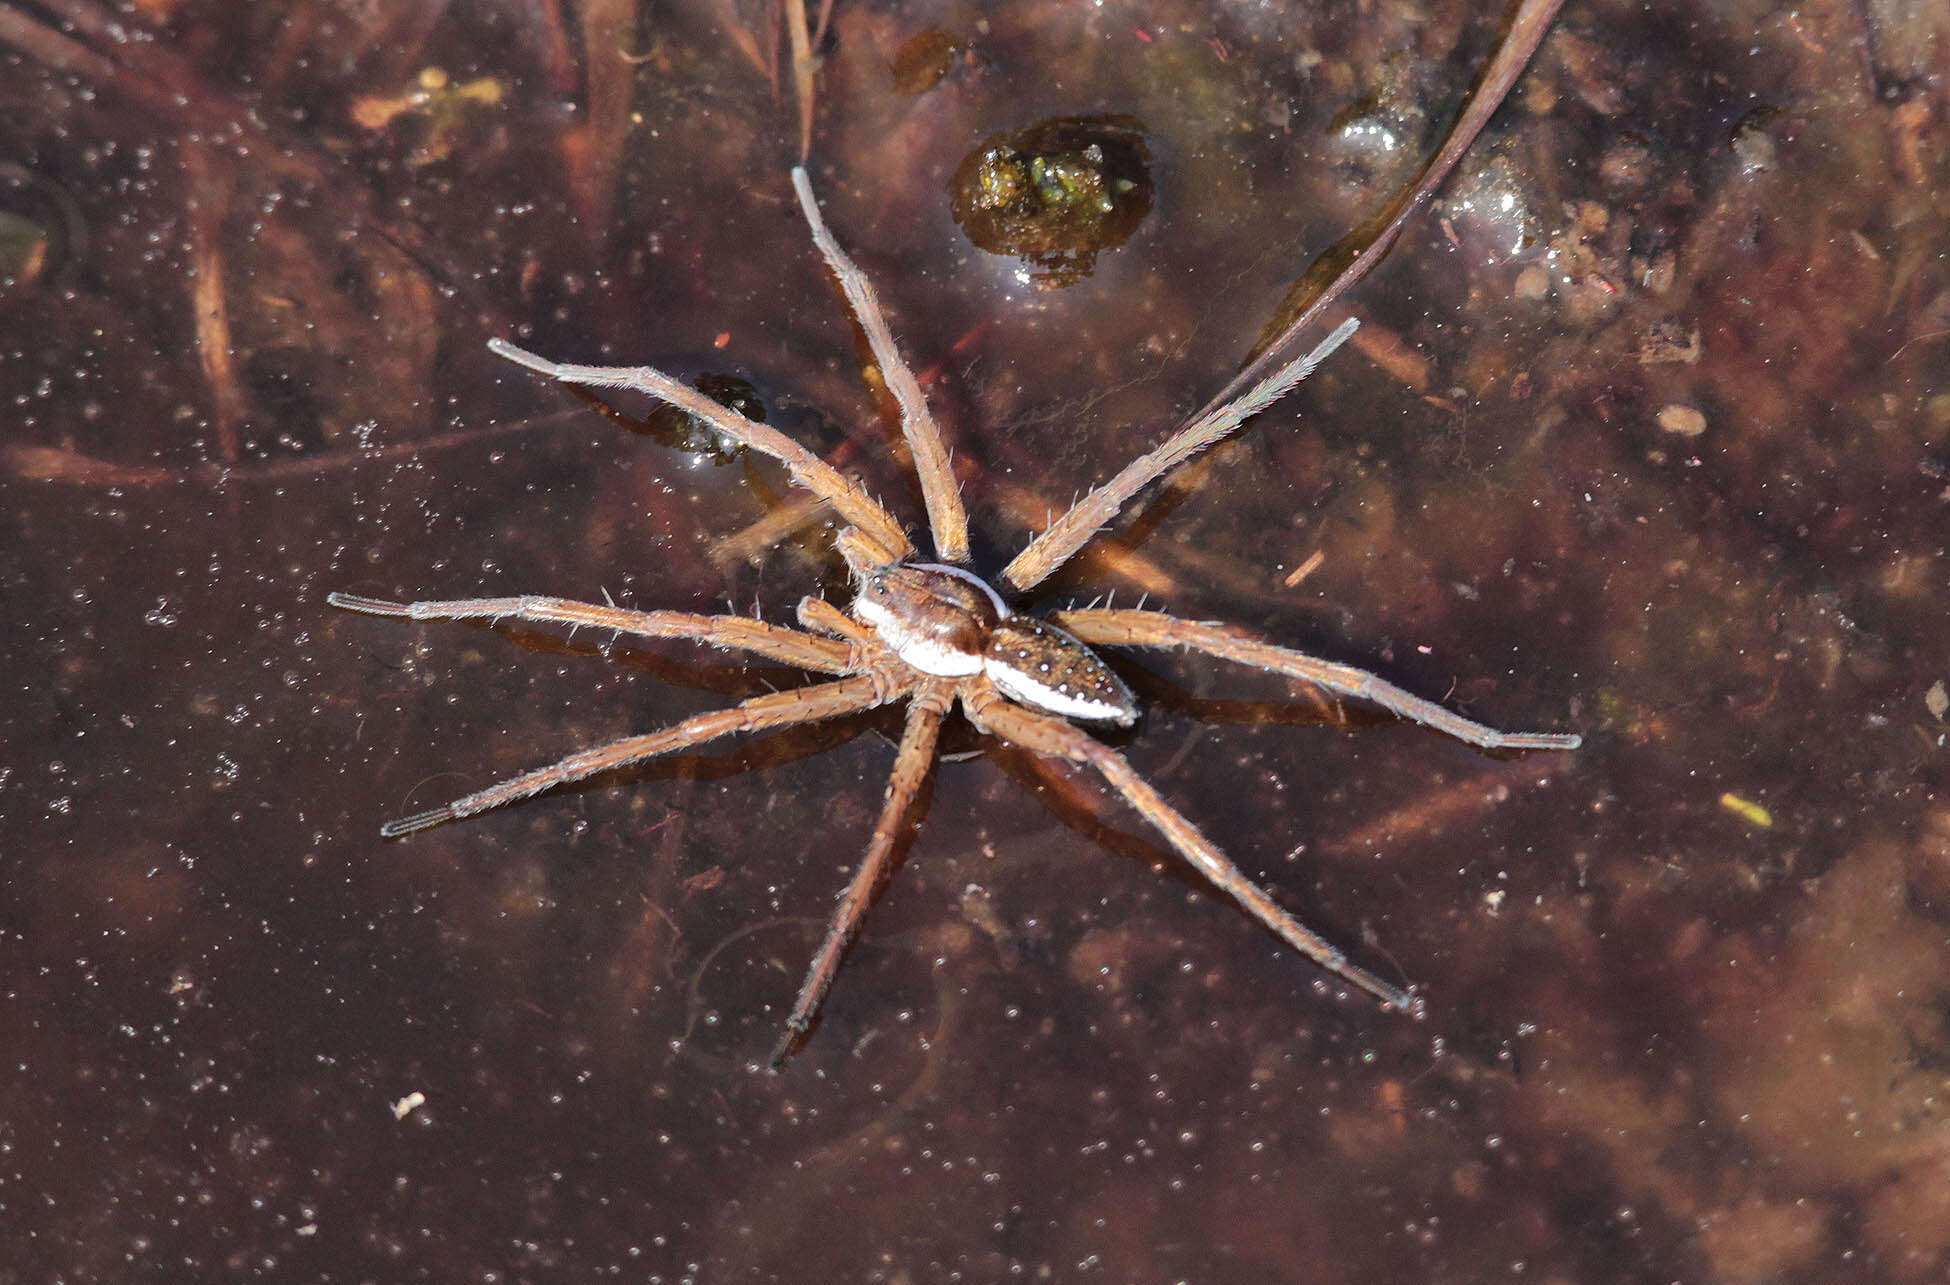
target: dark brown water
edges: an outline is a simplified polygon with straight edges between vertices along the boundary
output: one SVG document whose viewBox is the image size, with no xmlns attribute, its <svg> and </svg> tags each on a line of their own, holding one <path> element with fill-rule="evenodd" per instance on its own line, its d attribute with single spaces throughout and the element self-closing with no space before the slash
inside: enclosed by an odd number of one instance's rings
<svg viewBox="0 0 1950 1285">
<path fill-rule="evenodd" d="M 629 431 L 481 350 L 498 333 L 560 356 L 748 379 L 769 415 L 919 519 L 861 375 L 854 334 L 789 202 L 796 108 L 762 6 L 586 4 L 560 29 L 552 6 L 396 4 L 365 26 L 333 4 L 0 7 L 0 452 L 0 1280 L 1910 1282 L 1950 1273 L 1950 805 L 1945 804 L 1945 533 L 1950 530 L 1950 30 L 1939 4 L 1573 6 L 1446 196 L 1353 298 L 1364 332 L 1301 391 L 1057 580 L 1044 603 L 1138 597 L 1360 664 L 1503 728 L 1583 732 L 1579 753 L 1503 760 L 1218 664 L 1151 654 L 1120 664 L 1151 710 L 1119 747 L 1258 879 L 1373 968 L 1426 986 L 1430 1020 L 1412 1024 L 1345 993 L 1199 884 L 1100 784 L 963 737 L 809 1044 L 781 1077 L 756 1073 L 878 808 L 895 723 L 881 715 L 680 758 L 389 845 L 377 825 L 599 741 L 800 680 L 712 653 L 345 616 L 323 596 L 537 592 L 784 619 L 800 595 L 841 583 L 817 523 L 752 560 L 746 535 L 784 493 L 779 472 Z M 1296 276 L 1433 146 L 1495 34 L 1464 6 L 950 5 L 871 9 L 840 2 L 816 80 L 813 171 L 835 231 L 873 277 L 957 453 L 985 570 L 1223 384 Z M 1144 225 L 1062 290 L 962 239 L 948 182 L 983 139 L 1060 115 L 1141 121 L 1154 185 Z"/>
</svg>

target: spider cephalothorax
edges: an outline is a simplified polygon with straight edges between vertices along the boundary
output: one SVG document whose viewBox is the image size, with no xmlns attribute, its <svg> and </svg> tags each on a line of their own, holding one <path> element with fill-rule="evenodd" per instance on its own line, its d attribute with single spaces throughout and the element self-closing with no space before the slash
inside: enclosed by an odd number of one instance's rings
<svg viewBox="0 0 1950 1285">
<path fill-rule="evenodd" d="M 861 866 L 840 901 L 770 1062 L 777 1068 L 810 1028 L 835 971 L 904 835 L 910 809 L 933 762 L 941 721 L 958 704 L 975 728 L 1035 753 L 1095 769 L 1197 869 L 1274 933 L 1331 972 L 1400 1011 L 1419 1012 L 1417 995 L 1360 967 L 1278 905 L 1110 748 L 1075 724 L 1130 726 L 1138 711 L 1129 691 L 1090 645 L 1186 648 L 1303 680 L 1326 690 L 1367 700 L 1480 747 L 1507 750 L 1576 748 L 1576 735 L 1497 732 L 1364 672 L 1260 641 L 1236 630 L 1144 610 L 1069 610 L 1050 621 L 1013 612 L 1001 592 L 968 570 L 967 521 L 938 431 L 883 318 L 871 287 L 827 231 L 803 169 L 792 180 L 814 239 L 845 292 L 897 403 L 927 509 L 938 562 L 923 562 L 907 533 L 862 487 L 780 432 L 729 410 L 654 369 L 566 365 L 491 339 L 495 353 L 565 383 L 641 390 L 696 415 L 730 439 L 783 462 L 793 478 L 845 520 L 835 541 L 856 582 L 850 614 L 817 597 L 800 601 L 798 630 L 746 617 L 639 611 L 537 596 L 402 603 L 335 593 L 328 601 L 347 610 L 417 619 L 516 619 L 592 626 L 645 637 L 686 639 L 750 653 L 831 676 L 828 681 L 756 697 L 657 731 L 590 749 L 444 805 L 382 825 L 382 836 L 395 837 L 524 798 L 555 786 L 729 734 L 811 722 L 905 700 L 908 712 L 885 803 Z M 1200 415 L 1065 512 L 1003 569 L 997 581 L 1010 594 L 1026 594 L 1077 552 L 1132 496 L 1284 395 L 1355 330 L 1350 320 L 1303 357 L 1281 366 L 1239 396 Z"/>
</svg>

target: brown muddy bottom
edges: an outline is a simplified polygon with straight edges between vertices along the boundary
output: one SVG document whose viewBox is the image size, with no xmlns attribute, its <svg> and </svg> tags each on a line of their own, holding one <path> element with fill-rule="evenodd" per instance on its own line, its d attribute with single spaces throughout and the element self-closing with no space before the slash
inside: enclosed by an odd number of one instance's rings
<svg viewBox="0 0 1950 1285">
<path fill-rule="evenodd" d="M 1950 320 L 1945 16 L 1932 3 L 1662 10 L 1575 2 L 1442 198 L 1351 299 L 1362 334 L 1288 402 L 1135 510 L 1037 602 L 1149 601 L 1365 666 L 1498 727 L 1583 732 L 1581 752 L 1501 759 L 1225 665 L 1160 654 L 1117 661 L 1149 709 L 1119 748 L 1256 878 L 1369 967 L 1427 988 L 1420 1025 L 1350 995 L 1212 894 L 1096 782 L 961 735 L 935 777 L 928 814 L 800 1055 L 780 1077 L 757 1072 L 878 808 L 896 723 L 875 715 L 662 762 L 389 845 L 377 825 L 568 752 L 802 679 L 695 649 L 358 618 L 325 607 L 329 590 L 408 598 L 530 591 L 783 620 L 801 594 L 843 588 L 819 521 L 772 538 L 792 497 L 780 472 L 659 419 L 641 433 L 485 354 L 496 333 L 565 359 L 647 362 L 736 391 L 918 521 L 848 320 L 791 207 L 792 70 L 762 6 L 577 7 L 396 4 L 358 25 L 338 5 L 62 2 L 0 9 L 0 386 L 12 411 L 1 450 L 0 1023 L 0 1280 L 405 1280 L 1909 1282 L 1950 1272 L 1950 807 L 1944 803 Z M 1472 7 L 860 6 L 838 4 L 819 50 L 811 167 L 835 231 L 872 277 L 948 431 L 986 571 L 1224 384 L 1311 258 L 1374 208 L 1440 138 L 1496 32 Z M 1059 116 L 1142 120 L 1151 211 L 1065 290 L 1042 290 L 956 228 L 949 181 L 982 139 Z"/>
</svg>

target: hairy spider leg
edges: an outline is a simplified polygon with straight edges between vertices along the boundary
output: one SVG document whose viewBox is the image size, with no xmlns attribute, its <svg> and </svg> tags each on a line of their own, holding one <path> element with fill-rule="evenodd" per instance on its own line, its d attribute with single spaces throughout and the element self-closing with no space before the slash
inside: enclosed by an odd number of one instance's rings
<svg viewBox="0 0 1950 1285">
<path fill-rule="evenodd" d="M 965 564 L 969 556 L 967 519 L 942 438 L 912 370 L 902 358 L 869 279 L 847 255 L 824 223 L 805 168 L 794 166 L 790 178 L 817 248 L 840 284 L 855 317 L 866 336 L 883 383 L 894 396 L 925 503 L 938 558 L 944 563 Z"/>
<path fill-rule="evenodd" d="M 1020 592 L 1031 588 L 1069 560 L 1138 492 L 1237 430 L 1249 418 L 1272 405 L 1301 382 L 1356 331 L 1359 321 L 1349 318 L 1309 352 L 1278 369 L 1236 400 L 1200 415 L 1172 434 L 1162 445 L 1132 461 L 1114 477 L 1077 502 L 1019 553 L 1002 572 L 1000 580 Z"/>
<path fill-rule="evenodd" d="M 1394 985 L 1350 961 L 1343 951 L 1300 922 L 1251 881 L 1185 817 L 1174 809 L 1114 751 L 1070 723 L 1034 712 L 993 695 L 963 687 L 963 705 L 969 717 L 978 727 L 1035 753 L 1092 767 L 1142 816 L 1162 833 L 1171 845 L 1204 876 L 1289 945 L 1333 975 L 1338 976 L 1391 1008 L 1421 1018 L 1424 1005 L 1413 989 Z"/>
<path fill-rule="evenodd" d="M 1575 750 L 1582 744 L 1579 734 L 1503 732 L 1473 721 L 1407 691 L 1367 671 L 1253 639 L 1232 627 L 1179 619 L 1159 612 L 1128 609 L 1081 609 L 1055 613 L 1054 618 L 1083 641 L 1097 644 L 1191 649 L 1222 659 L 1301 679 L 1329 691 L 1371 702 L 1401 717 L 1417 722 L 1467 743 L 1489 750 Z"/>
<path fill-rule="evenodd" d="M 748 419 L 652 367 L 588 366 L 554 362 L 496 337 L 486 341 L 490 352 L 563 383 L 640 391 L 696 416 L 726 437 L 785 464 L 793 481 L 830 505 L 874 543 L 891 563 L 913 555 L 915 549 L 898 523 L 860 485 L 778 430 Z"/>
<path fill-rule="evenodd" d="M 797 616 L 802 626 L 808 630 L 847 640 L 878 653 L 884 653 L 888 650 L 867 629 L 826 599 L 809 595 L 801 599 L 797 609 Z"/>
<path fill-rule="evenodd" d="M 327 594 L 327 602 L 334 607 L 366 614 L 420 620 L 466 619 L 505 620 L 585 626 L 648 638 L 689 640 L 726 650 L 742 650 L 810 671 L 844 675 L 853 671 L 847 644 L 747 617 L 732 615 L 707 616 L 669 611 L 642 612 L 544 596 L 419 601 L 402 603 L 337 592 Z"/>
<path fill-rule="evenodd" d="M 1321 265 L 1346 260 L 1319 292 L 1196 416 L 1159 447 L 1080 502 L 1012 561 L 1001 579 L 1020 591 L 1040 582 L 1074 555 L 1136 492 L 1233 431 L 1243 419 L 1276 399 L 1308 372 L 1275 389 L 1295 366 L 1318 360 L 1313 354 L 1265 374 L 1288 346 L 1348 290 L 1367 275 L 1394 244 L 1406 222 L 1425 206 L 1506 97 L 1548 30 L 1563 0 L 1522 0 L 1503 41 L 1443 145 L 1392 202 L 1321 257 Z M 1239 413 L 1240 406 L 1263 398 L 1254 409 Z"/>
<path fill-rule="evenodd" d="M 954 698 L 952 685 L 936 682 L 916 688 L 910 703 L 895 764 L 886 788 L 885 800 L 865 856 L 836 907 L 819 950 L 808 970 L 784 1031 L 768 1059 L 769 1069 L 778 1071 L 808 1033 L 836 975 L 846 949 L 854 939 L 893 860 L 918 793 L 933 765 L 940 724 Z"/>
<path fill-rule="evenodd" d="M 820 721 L 875 707 L 905 692 L 890 686 L 884 675 L 873 673 L 751 698 L 729 708 L 698 714 L 657 732 L 634 736 L 572 754 L 551 765 L 508 779 L 440 807 L 385 823 L 380 832 L 383 838 L 393 838 L 492 809 L 567 783 L 732 734 Z"/>
</svg>

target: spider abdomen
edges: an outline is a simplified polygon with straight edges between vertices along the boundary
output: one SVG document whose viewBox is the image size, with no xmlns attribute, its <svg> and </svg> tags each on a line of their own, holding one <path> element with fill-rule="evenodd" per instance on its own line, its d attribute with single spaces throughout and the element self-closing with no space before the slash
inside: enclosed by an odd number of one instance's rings
<svg viewBox="0 0 1950 1285">
<path fill-rule="evenodd" d="M 1138 710 L 1132 693 L 1108 666 L 1076 638 L 1049 622 L 1030 617 L 1012 616 L 995 623 L 983 656 L 983 672 L 1004 695 L 1021 704 L 1077 721 L 1131 726 Z"/>
</svg>

